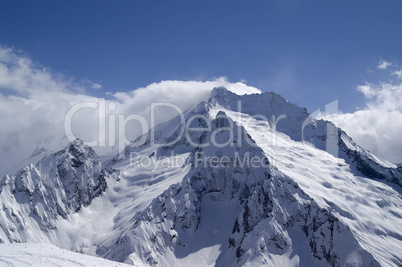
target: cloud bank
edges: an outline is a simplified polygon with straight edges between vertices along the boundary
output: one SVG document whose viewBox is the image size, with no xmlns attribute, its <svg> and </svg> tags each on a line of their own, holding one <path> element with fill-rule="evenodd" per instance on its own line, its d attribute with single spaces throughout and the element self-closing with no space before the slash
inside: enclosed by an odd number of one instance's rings
<svg viewBox="0 0 402 267">
<path fill-rule="evenodd" d="M 94 97 L 85 92 L 95 89 L 101 89 L 103 85 L 86 80 L 78 83 L 72 78 L 66 77 L 41 66 L 22 53 L 11 48 L 0 46 L 0 176 L 4 175 L 9 170 L 13 170 L 13 163 L 29 157 L 36 148 L 44 147 L 58 149 L 68 142 L 64 128 L 65 117 L 71 108 L 83 103 L 95 103 L 97 108 L 84 108 L 76 112 L 72 118 L 72 131 L 75 136 L 87 141 L 99 141 L 99 119 L 104 120 L 107 126 L 111 123 L 110 116 L 138 114 L 142 116 L 149 122 L 151 112 L 150 107 L 152 103 L 172 103 L 182 110 L 187 110 L 208 97 L 211 90 L 215 87 L 223 86 L 238 94 L 255 93 L 261 93 L 258 89 L 247 85 L 243 82 L 233 83 L 222 77 L 208 81 L 179 81 L 175 80 L 163 81 L 127 92 L 115 92 L 105 94 L 105 98 Z M 392 83 L 366 84 L 357 87 L 367 101 L 366 107 L 353 113 L 340 114 L 339 119 L 340 126 L 360 145 L 372 151 L 381 157 L 393 162 L 402 162 L 402 144 L 400 136 L 402 130 L 402 79 Z M 140 125 L 134 121 L 127 124 L 126 131 L 126 139 L 133 139 L 141 133 Z M 156 123 L 167 120 L 178 114 L 174 109 L 161 109 L 156 115 Z M 402 78 L 401 70 L 395 69 L 390 73 L 397 78 Z M 100 103 L 104 103 L 105 108 L 104 112 L 99 112 Z M 97 151 L 102 153 L 102 149 L 94 147 Z"/>
<path fill-rule="evenodd" d="M 105 120 L 108 125 L 109 116 L 139 114 L 149 121 L 151 103 L 167 102 L 175 105 L 184 111 L 208 97 L 211 90 L 218 86 L 225 86 L 230 90 L 239 94 L 252 93 L 261 93 L 258 89 L 247 85 L 241 82 L 233 83 L 222 77 L 209 81 L 163 81 L 127 92 L 108 93 L 103 99 L 86 94 L 92 89 L 101 89 L 103 85 L 86 80 L 78 82 L 73 79 L 53 72 L 37 64 L 21 52 L 8 47 L 0 46 L 0 171 L 0 175 L 4 175 L 4 168 L 16 160 L 20 161 L 30 156 L 33 150 L 41 146 L 50 147 L 54 145 L 56 149 L 60 149 L 60 140 L 65 138 L 64 124 L 66 114 L 74 107 L 83 103 L 91 103 L 96 104 L 98 108 L 86 108 L 78 110 L 72 118 L 72 131 L 75 136 L 87 141 L 99 140 L 99 119 Z M 134 138 L 142 132 L 134 122 L 127 124 L 127 139 Z M 156 122 L 162 122 L 178 114 L 172 110 L 165 110 L 156 114 Z M 103 112 L 99 112 L 99 107 L 103 100 L 107 108 Z"/>
<path fill-rule="evenodd" d="M 353 113 L 339 114 L 339 126 L 343 129 L 361 146 L 373 152 L 378 156 L 394 163 L 402 163 L 402 157 L 402 81 L 398 80 L 392 82 L 373 84 L 368 83 L 357 87 L 357 90 L 362 93 L 366 101 L 366 107 Z"/>
</svg>

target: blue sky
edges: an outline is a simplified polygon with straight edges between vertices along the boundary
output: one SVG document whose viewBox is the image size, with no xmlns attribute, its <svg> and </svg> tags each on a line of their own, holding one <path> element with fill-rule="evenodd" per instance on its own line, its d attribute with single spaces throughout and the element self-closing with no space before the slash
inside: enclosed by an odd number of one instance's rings
<svg viewBox="0 0 402 267">
<path fill-rule="evenodd" d="M 340 115 L 331 118 L 359 144 L 391 162 L 402 162 L 402 31 L 401 0 L 378 1 L 364 0 L 311 1 L 307 0 L 253 1 L 190 0 L 182 1 L 38 1 L 0 0 L 0 126 L 0 143 L 0 147 L 6 150 L 15 145 L 23 145 L 28 156 L 43 140 L 65 135 L 65 116 L 72 106 L 87 100 L 98 102 L 104 98 L 119 103 L 116 112 L 126 115 L 138 113 L 148 117 L 149 105 L 154 102 L 174 103 L 184 110 L 206 98 L 213 86 L 223 86 L 242 92 L 273 91 L 290 101 L 313 112 L 338 99 Z M 98 136 L 96 113 L 78 117 L 77 136 L 84 140 L 92 140 Z M 161 122 L 174 115 L 161 113 Z M 138 134 L 133 129 L 131 138 Z"/>
<path fill-rule="evenodd" d="M 381 71 L 375 69 L 381 59 L 396 63 L 402 62 L 402 15 L 402 2 L 398 1 L 120 1 L 116 2 L 108 1 L 8 1 L 0 0 L 0 44 L 22 50 L 41 65 L 79 80 L 87 79 L 101 84 L 104 88 L 91 93 L 99 96 L 106 91 L 126 91 L 164 80 L 206 80 L 225 75 L 232 82 L 245 80 L 247 84 L 265 91 L 275 91 L 291 101 L 312 111 L 338 98 L 340 109 L 349 112 L 363 104 L 363 96 L 356 90 L 357 84 L 383 79 Z M 368 69 L 377 70 L 371 74 Z"/>
</svg>

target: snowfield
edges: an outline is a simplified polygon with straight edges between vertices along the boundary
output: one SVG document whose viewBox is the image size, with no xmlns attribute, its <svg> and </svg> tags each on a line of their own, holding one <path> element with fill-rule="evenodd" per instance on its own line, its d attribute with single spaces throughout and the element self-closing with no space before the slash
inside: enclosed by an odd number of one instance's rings
<svg viewBox="0 0 402 267">
<path fill-rule="evenodd" d="M 125 267 L 131 266 L 126 264 L 111 261 L 95 257 L 73 252 L 48 244 L 42 244 L 38 243 L 34 244 L 30 243 L 15 243 L 11 244 L 0 244 L 0 266 L 19 267 L 31 266 L 46 267 L 57 267 L 61 266 L 66 267 Z"/>
</svg>

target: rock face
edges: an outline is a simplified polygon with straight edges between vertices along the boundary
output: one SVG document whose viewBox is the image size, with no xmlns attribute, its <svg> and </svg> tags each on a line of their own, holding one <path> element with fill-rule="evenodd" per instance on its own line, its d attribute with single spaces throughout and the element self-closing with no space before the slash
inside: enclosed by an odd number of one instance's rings
<svg viewBox="0 0 402 267">
<path fill-rule="evenodd" d="M 0 218 L 1 242 L 20 242 L 35 241 L 35 231 L 30 230 L 38 227 L 43 232 L 48 232 L 55 228 L 54 221 L 59 218 L 66 218 L 68 214 L 77 212 L 84 206 L 90 205 L 93 199 L 101 194 L 106 188 L 106 171 L 102 169 L 101 161 L 92 148 L 84 145 L 82 141 L 77 139 L 70 145 L 64 149 L 48 157 L 44 158 L 36 164 L 28 166 L 13 175 L 6 175 L 2 180 L 0 186 L 0 195 L 1 203 Z"/>
</svg>

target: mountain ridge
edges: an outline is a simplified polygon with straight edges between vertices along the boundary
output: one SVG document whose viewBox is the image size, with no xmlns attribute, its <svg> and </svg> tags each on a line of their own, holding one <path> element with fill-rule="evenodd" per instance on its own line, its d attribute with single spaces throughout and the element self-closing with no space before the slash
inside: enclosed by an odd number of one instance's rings
<svg viewBox="0 0 402 267">
<path fill-rule="evenodd" d="M 104 177 L 107 173 L 101 167 L 101 163 L 99 158 L 91 147 L 84 145 L 82 140 L 77 139 L 64 149 L 41 159 L 38 163 L 30 165 L 19 171 L 14 175 L 6 175 L 2 180 L 0 186 L 0 196 L 2 196 L 2 203 L 3 209 L 0 211 L 1 217 L 2 242 L 6 236 L 16 242 L 26 242 L 32 239 L 30 236 L 18 231 L 21 225 L 25 225 L 23 228 L 29 227 L 24 223 L 29 221 L 34 225 L 36 221 L 37 226 L 44 231 L 55 229 L 54 221 L 59 217 L 66 219 L 68 214 L 77 212 L 84 206 L 89 206 L 94 198 L 97 197 L 106 190 L 106 181 Z M 14 218 L 11 225 L 2 225 L 7 221 L 7 217 Z M 33 218 L 34 222 L 29 219 Z"/>
</svg>

